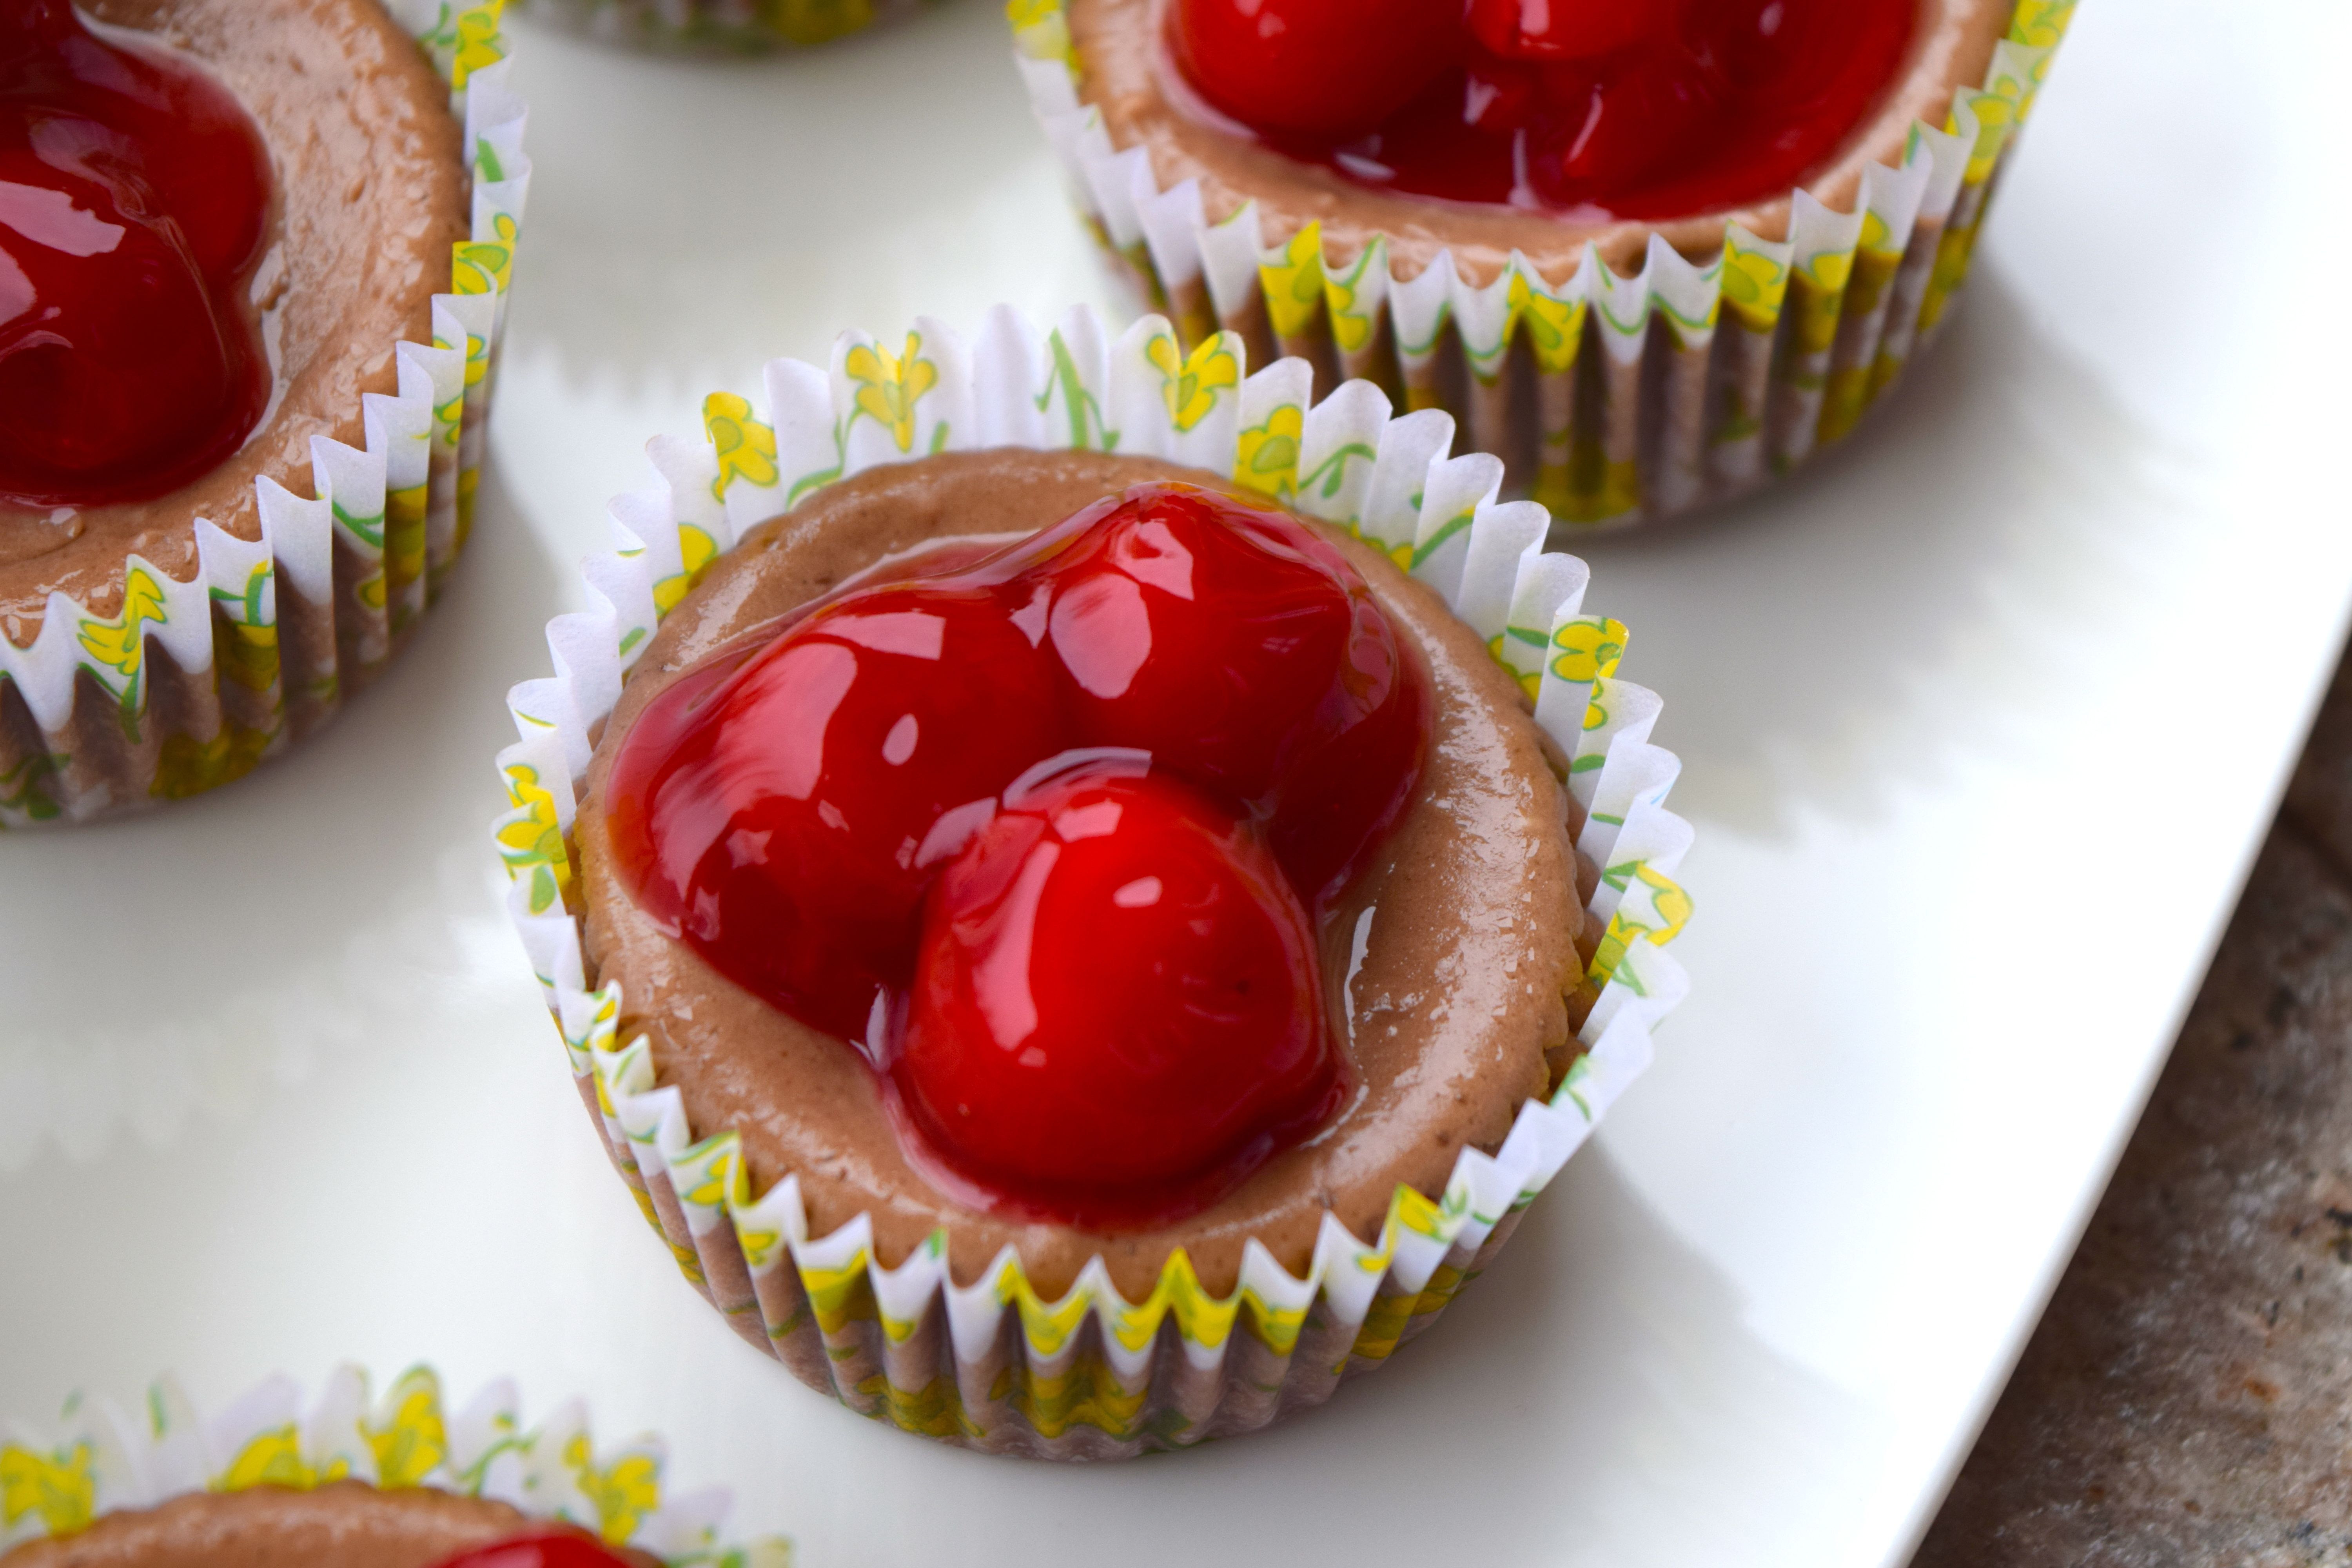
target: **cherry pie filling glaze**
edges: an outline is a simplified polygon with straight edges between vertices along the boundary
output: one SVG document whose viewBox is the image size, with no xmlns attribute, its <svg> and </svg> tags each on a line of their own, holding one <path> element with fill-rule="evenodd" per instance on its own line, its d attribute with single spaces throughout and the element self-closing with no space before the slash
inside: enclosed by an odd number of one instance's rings
<svg viewBox="0 0 2352 1568">
<path fill-rule="evenodd" d="M 0 10 L 0 505 L 37 510 L 153 500 L 214 468 L 242 444 L 266 411 L 272 376 L 249 294 L 268 238 L 273 195 L 271 162 L 258 128 L 232 93 L 190 60 L 150 38 L 88 26 L 66 0 L 14 0 Z"/>
<path fill-rule="evenodd" d="M 1177 74 L 1206 107 L 1286 156 L 1327 166 L 1358 184 L 1413 195 L 1515 207 L 1569 217 L 1659 220 L 1780 196 L 1831 158 L 1889 91 L 1913 39 L 1917 15 L 1907 0 L 1181 0 L 1166 6 L 1168 50 Z"/>
<path fill-rule="evenodd" d="M 908 1151 L 975 1207 L 1092 1226 L 1142 1226 L 1213 1203 L 1271 1155 L 1329 1121 L 1349 1089 L 1319 973 L 1318 923 L 1400 820 L 1421 776 L 1432 702 L 1418 657 L 1339 552 L 1297 520 L 1181 483 L 1144 484 L 1000 549 L 959 542 L 905 558 L 722 648 L 657 692 L 620 742 L 605 797 L 614 864 L 642 912 L 752 995 L 860 1050 L 877 1075 Z"/>
</svg>

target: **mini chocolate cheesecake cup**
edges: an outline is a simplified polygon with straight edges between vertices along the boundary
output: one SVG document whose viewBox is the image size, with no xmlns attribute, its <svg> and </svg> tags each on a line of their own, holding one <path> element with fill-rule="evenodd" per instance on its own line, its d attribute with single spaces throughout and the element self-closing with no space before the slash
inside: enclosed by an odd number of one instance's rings
<svg viewBox="0 0 2352 1568">
<path fill-rule="evenodd" d="M 1371 379 L 1401 405 L 1454 413 L 1471 447 L 1506 459 L 1510 492 L 1544 503 L 1564 533 L 1668 518 L 1753 490 L 1845 437 L 1937 331 L 1963 285 L 1989 200 L 2071 16 L 2074 0 L 1916 0 L 1928 25 L 1886 104 L 1804 188 L 1739 209 L 1651 223 L 1592 222 L 1381 193 L 1270 153 L 1234 132 L 1202 123 L 1166 91 L 1161 0 L 1015 0 L 1008 6 L 1022 78 L 1086 223 L 1154 309 L 1170 316 L 1187 347 L 1216 329 L 1238 332 L 1258 360 L 1276 353 L 1307 358 L 1320 375 Z"/>
<path fill-rule="evenodd" d="M 517 9 L 531 22 L 546 24 L 618 46 L 669 52 L 716 54 L 749 54 L 822 45 L 905 17 L 941 0 L 520 0 Z"/>
<path fill-rule="evenodd" d="M 515 808 L 497 826 L 515 921 L 553 1012 L 577 1087 L 612 1159 L 686 1275 L 742 1336 L 863 1415 L 964 1447 L 1048 1458 L 1118 1458 L 1254 1429 L 1316 1403 L 1431 1324 L 1651 1056 L 1651 1029 L 1687 987 L 1664 949 L 1690 909 L 1674 877 L 1691 834 L 1662 804 L 1680 764 L 1649 742 L 1658 699 L 1614 675 L 1625 628 L 1583 610 L 1584 565 L 1541 549 L 1549 521 L 1538 505 L 1497 500 L 1502 465 L 1490 456 L 1449 457 L 1453 420 L 1438 410 L 1395 417 L 1377 386 L 1353 382 L 1314 402 L 1308 365 L 1288 359 L 1249 375 L 1240 339 L 1222 333 L 1183 354 L 1167 321 L 1148 317 L 1114 340 L 1083 310 L 1044 334 L 1001 309 L 971 342 L 928 320 L 895 345 L 845 334 L 827 370 L 783 360 L 767 367 L 767 415 L 732 395 L 705 401 L 706 440 L 650 443 L 661 486 L 613 503 L 623 547 L 584 568 L 597 609 L 550 624 L 562 673 L 517 687 L 509 699 L 521 739 L 499 758 Z M 866 1138 L 861 1156 L 795 1165 L 756 1104 L 725 1098 L 757 1073 L 698 1078 L 668 1025 L 624 1026 L 657 1003 L 614 981 L 613 908 L 595 917 L 596 745 L 637 668 L 653 679 L 732 624 L 709 613 L 761 587 L 730 551 L 797 552 L 791 570 L 821 577 L 864 564 L 841 545 L 861 510 L 878 531 L 898 507 L 1017 506 L 1024 477 L 1059 521 L 1059 500 L 1174 468 L 1283 506 L 1340 532 L 1391 616 L 1429 655 L 1439 692 L 1481 690 L 1527 739 L 1525 820 L 1564 816 L 1591 876 L 1555 878 L 1556 908 L 1514 915 L 1575 936 L 1563 976 L 1509 971 L 1519 949 L 1472 959 L 1530 992 L 1550 983 L 1573 1032 L 1529 1060 L 1531 1082 L 1501 1085 L 1492 1127 L 1455 1129 L 1436 1168 L 1365 1196 L 1342 1188 L 1197 1236 L 1171 1228 L 1073 1249 L 1071 1227 L 1001 1236 L 951 1215 L 908 1227 L 907 1194 L 844 1184 L 841 1167 L 889 1164 L 892 1152 Z M 740 993 L 692 998 L 698 1026 L 761 1005 Z M 1507 858 L 1464 856 L 1463 881 L 1510 880 Z M 929 521 L 903 531 L 1003 531 Z M 714 598 L 688 596 L 712 572 Z M 675 614 L 687 640 L 659 635 Z"/>
<path fill-rule="evenodd" d="M 530 179 L 522 104 L 509 91 L 498 0 L 424 6 L 428 30 L 413 33 L 400 19 L 420 8 L 363 0 L 87 0 L 93 19 L 163 37 L 211 71 L 244 102 L 271 151 L 278 206 L 262 321 L 277 384 L 269 409 L 241 448 L 211 472 L 156 500 L 32 515 L 0 508 L 0 830 L 93 820 L 188 796 L 232 781 L 320 728 L 415 635 L 464 547 L 473 521 L 515 247 Z"/>
<path fill-rule="evenodd" d="M 583 1406 L 575 1399 L 526 1427 L 511 1381 L 493 1381 L 460 1409 L 445 1405 L 438 1377 L 428 1366 L 411 1367 L 373 1398 L 365 1372 L 348 1364 L 332 1373 L 312 1404 L 289 1379 L 272 1378 L 207 1417 L 166 1377 L 131 1411 L 108 1399 L 74 1396 L 55 1424 L 7 1423 L 0 1451 L 9 1505 L 0 1522 L 0 1563 L 10 1568 L 203 1568 L 229 1562 L 255 1568 L 429 1568 L 454 1554 L 523 1536 L 577 1529 L 638 1567 L 723 1562 L 742 1568 L 790 1568 L 790 1543 L 777 1538 L 727 1542 L 725 1493 L 671 1494 L 661 1440 L 646 1436 L 600 1452 L 591 1441 Z"/>
</svg>

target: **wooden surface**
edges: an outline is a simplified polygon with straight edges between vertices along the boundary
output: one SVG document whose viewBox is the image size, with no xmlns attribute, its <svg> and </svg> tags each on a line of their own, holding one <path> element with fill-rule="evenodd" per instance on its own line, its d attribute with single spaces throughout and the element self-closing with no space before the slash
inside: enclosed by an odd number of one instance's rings
<svg viewBox="0 0 2352 1568">
<path fill-rule="evenodd" d="M 2258 1568 L 2352 1563 L 2352 661 L 2339 671 L 2293 785 L 2172 1057 L 2079 1251 L 1913 1566 L 2249 1564 Z"/>
</svg>

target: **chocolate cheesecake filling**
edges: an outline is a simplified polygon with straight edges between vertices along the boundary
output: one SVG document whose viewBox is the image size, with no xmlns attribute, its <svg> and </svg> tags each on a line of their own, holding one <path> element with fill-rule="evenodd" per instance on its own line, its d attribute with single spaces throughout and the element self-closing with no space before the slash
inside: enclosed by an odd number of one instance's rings
<svg viewBox="0 0 2352 1568">
<path fill-rule="evenodd" d="M 1207 221 L 1219 224 L 1251 201 L 1258 204 L 1264 243 L 1280 244 L 1310 222 L 1320 222 L 1325 255 L 1337 264 L 1351 262 L 1374 236 L 1387 236 L 1391 268 L 1399 279 L 1417 278 L 1442 248 L 1450 248 L 1463 278 L 1475 287 L 1492 282 L 1517 249 L 1555 284 L 1574 272 L 1588 241 L 1619 271 L 1638 270 L 1653 231 L 1689 257 L 1706 257 L 1721 250 L 1726 221 L 1738 221 L 1764 239 L 1785 239 L 1790 215 L 1787 194 L 1745 207 L 1656 222 L 1624 220 L 1584 222 L 1500 205 L 1462 203 L 1369 189 L 1325 167 L 1290 158 L 1201 114 L 1175 76 L 1162 40 L 1163 0 L 1067 0 L 1066 16 L 1080 71 L 1079 96 L 1100 110 L 1114 148 L 1147 147 L 1160 189 L 1197 178 Z M 2014 0 L 1916 0 L 1920 16 L 1907 57 L 1877 110 L 1802 186 L 1834 209 L 1852 211 L 1866 165 L 1899 163 L 1914 121 L 1944 125 L 1953 89 L 1979 84 L 2014 10 Z"/>
<path fill-rule="evenodd" d="M 575 825 L 585 905 L 583 942 L 590 986 L 621 984 L 620 1038 L 649 1036 L 658 1082 L 677 1088 L 698 1138 L 732 1128 L 741 1137 L 755 1194 L 795 1174 L 815 1235 L 868 1214 L 881 1262 L 895 1266 L 935 1231 L 946 1231 L 951 1274 L 967 1283 L 1010 1245 L 1036 1289 L 1057 1297 L 1097 1255 L 1129 1300 L 1147 1295 L 1171 1253 L 1181 1247 L 1208 1289 L 1230 1292 L 1252 1238 L 1296 1274 L 1307 1268 L 1327 1209 L 1360 1237 L 1375 1237 L 1399 1184 L 1439 1194 L 1464 1147 L 1497 1148 L 1527 1098 L 1544 1093 L 1574 1050 L 1570 1017 L 1582 1018 L 1591 868 L 1571 847 L 1580 816 L 1559 782 L 1559 760 L 1529 716 L 1519 687 L 1433 594 L 1360 542 L 1332 535 L 1400 631 L 1420 647 L 1431 676 L 1433 721 L 1426 771 L 1412 810 L 1322 928 L 1322 969 L 1355 1087 L 1352 1100 L 1311 1139 L 1277 1153 L 1234 1191 L 1199 1214 L 1147 1231 L 1114 1233 L 1009 1218 L 962 1206 L 910 1163 L 891 1125 L 876 1077 L 855 1048 L 802 1025 L 728 981 L 639 911 L 617 877 L 600 807 L 617 741 L 652 696 L 706 654 L 892 556 L 948 537 L 1029 533 L 1145 479 L 1175 479 L 1226 489 L 1219 477 L 1149 458 L 1006 449 L 948 455 L 874 469 L 823 489 L 725 555 L 653 638 L 601 736 Z"/>
<path fill-rule="evenodd" d="M 255 310 L 268 310 L 277 383 L 274 408 L 237 452 L 203 478 L 152 501 L 33 513 L 0 508 L 0 633 L 22 647 L 38 636 L 48 594 L 60 591 L 101 616 L 120 609 L 125 557 L 135 552 L 182 581 L 196 569 L 195 521 L 203 518 L 247 541 L 261 537 L 254 482 L 264 475 L 303 495 L 310 493 L 310 441 L 319 436 L 363 447 L 361 395 L 397 391 L 396 341 L 431 343 L 431 296 L 449 289 L 452 246 L 467 236 L 467 184 L 447 87 L 379 0 L 87 0 L 82 8 L 96 20 L 147 33 L 196 58 L 236 94 L 259 126 L 273 157 L 278 191 L 275 246 L 256 277 Z"/>
<path fill-rule="evenodd" d="M 31 1542 L 0 1556 L 9 1568 L 428 1568 L 458 1552 L 554 1528 L 501 1502 L 418 1487 L 384 1491 L 357 1481 L 339 1481 L 304 1491 L 266 1486 L 227 1493 L 196 1492 L 174 1498 L 155 1508 L 107 1515 L 74 1536 Z M 625 1555 L 649 1567 L 655 1560 L 629 1552 Z"/>
</svg>

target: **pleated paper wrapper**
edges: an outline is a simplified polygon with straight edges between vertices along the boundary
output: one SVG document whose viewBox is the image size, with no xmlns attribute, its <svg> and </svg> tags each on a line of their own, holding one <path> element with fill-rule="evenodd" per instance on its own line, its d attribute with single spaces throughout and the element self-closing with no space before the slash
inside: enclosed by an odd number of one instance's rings
<svg viewBox="0 0 2352 1568">
<path fill-rule="evenodd" d="M 1652 1057 L 1651 1029 L 1685 992 L 1685 974 L 1664 950 L 1690 907 L 1673 878 L 1692 831 L 1662 805 L 1680 763 L 1649 741 L 1660 700 L 1614 674 L 1625 628 L 1583 608 L 1586 566 L 1542 549 L 1549 521 L 1538 504 L 1497 500 L 1503 466 L 1490 455 L 1450 456 L 1454 418 L 1436 409 L 1395 416 L 1379 387 L 1353 381 L 1313 403 L 1309 365 L 1290 358 L 1249 375 L 1240 338 L 1222 332 L 1185 353 L 1166 320 L 1147 317 L 1115 338 L 1084 309 L 1043 333 L 1001 307 L 971 342 L 928 320 L 895 345 L 845 333 L 826 368 L 778 360 L 765 370 L 766 416 L 732 395 L 706 401 L 707 439 L 650 442 L 661 485 L 613 504 L 619 549 L 585 563 L 591 611 L 558 617 L 548 628 L 557 675 L 517 687 L 509 699 L 521 739 L 499 758 L 514 808 L 498 826 L 514 917 L 608 1152 L 688 1276 L 740 1334 L 814 1386 L 874 1418 L 968 1447 L 1056 1458 L 1117 1458 L 1249 1430 L 1323 1399 L 1432 1322 Z M 1201 467 L 1376 544 L 1447 601 L 1532 696 L 1535 717 L 1571 761 L 1568 785 L 1589 815 L 1578 847 L 1601 871 L 1590 908 L 1606 926 L 1590 970 L 1600 994 L 1580 1034 L 1584 1048 L 1550 1100 L 1528 1101 L 1497 1151 L 1464 1151 L 1443 1194 L 1398 1189 L 1379 1235 L 1360 1239 L 1327 1212 L 1307 1272 L 1297 1277 L 1252 1241 L 1232 1296 L 1211 1296 L 1179 1254 L 1143 1301 L 1124 1300 L 1097 1258 L 1060 1300 L 1040 1298 L 1009 1248 L 970 1283 L 950 1279 L 943 1235 L 898 1260 L 877 1257 L 866 1216 L 812 1236 L 793 1176 L 755 1194 L 735 1131 L 691 1124 L 676 1089 L 660 1086 L 648 1042 L 619 1037 L 620 994 L 584 974 L 569 830 L 594 729 L 614 706 L 632 661 L 705 567 L 751 530 L 835 479 L 938 451 L 1001 447 L 1114 450 Z"/>
<path fill-rule="evenodd" d="M 1238 331 L 1259 359 L 1275 351 L 1377 383 L 1410 408 L 1444 407 L 1461 420 L 1469 447 L 1507 458 L 1512 491 L 1545 503 L 1564 531 L 1665 518 L 1752 490 L 1846 437 L 1938 331 L 1963 287 L 1986 209 L 2072 15 L 2074 0 L 2021 0 L 1980 88 L 1956 91 L 1943 126 L 1914 122 L 1899 165 L 1866 168 L 1854 211 L 1843 214 L 1796 190 L 1786 239 L 1770 241 L 1728 222 L 1720 252 L 1687 258 L 1654 233 L 1639 271 L 1616 272 L 1590 244 L 1568 276 L 1549 279 L 1517 251 L 1490 280 L 1465 277 L 1447 249 L 1411 279 L 1393 273 L 1383 237 L 1349 257 L 1328 253 L 1316 221 L 1282 235 L 1285 219 L 1251 203 L 1211 223 L 1196 180 L 1161 188 L 1144 146 L 1116 146 L 1098 110 L 1087 102 L 1062 0 L 1010 0 L 1016 64 L 1087 222 L 1188 345 L 1220 329 Z"/>
<path fill-rule="evenodd" d="M 592 1440 L 584 1405 L 573 1399 L 526 1426 L 513 1381 L 495 1379 L 461 1407 L 450 1409 L 431 1367 L 411 1367 L 374 1397 L 365 1371 L 348 1363 L 333 1372 L 313 1402 L 289 1377 L 273 1376 L 207 1417 L 172 1379 L 159 1380 L 131 1409 L 102 1397 L 73 1396 L 56 1421 L 38 1425 L 11 1419 L 0 1431 L 0 1552 L 29 1541 L 77 1534 L 108 1515 L 147 1510 L 192 1492 L 234 1493 L 262 1486 L 303 1489 L 350 1479 L 389 1491 L 424 1488 L 503 1502 L 533 1519 L 562 1521 L 683 1568 L 791 1568 L 790 1544 L 778 1537 L 731 1543 L 722 1535 L 731 1500 L 720 1489 L 680 1494 L 667 1483 L 666 1445 L 648 1435 L 600 1453 Z"/>
<path fill-rule="evenodd" d="M 531 172 L 522 149 L 526 108 L 509 89 L 500 1 L 387 0 L 450 85 L 471 177 L 470 237 L 454 247 L 451 290 L 432 300 L 433 342 L 396 344 L 397 394 L 362 396 L 363 450 L 314 438 L 310 475 L 265 476 L 257 481 L 262 538 L 249 542 L 200 519 L 194 522 L 198 569 L 184 582 L 133 552 L 125 562 L 120 610 L 102 617 L 58 592 L 48 595 L 40 631 L 28 647 L 0 636 L 0 829 L 60 824 L 114 815 L 197 794 L 237 778 L 324 724 L 408 642 L 464 547 L 472 521 L 513 257 Z"/>
<path fill-rule="evenodd" d="M 519 0 L 519 9 L 533 22 L 544 22 L 614 45 L 676 52 L 751 53 L 818 45 L 856 34 L 940 4 L 942 0 Z"/>
</svg>

